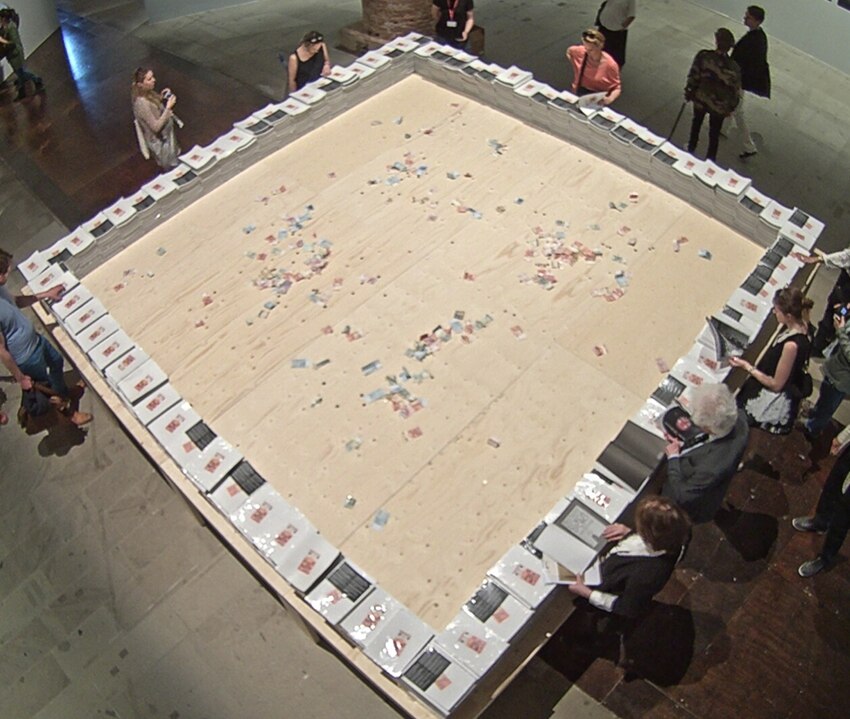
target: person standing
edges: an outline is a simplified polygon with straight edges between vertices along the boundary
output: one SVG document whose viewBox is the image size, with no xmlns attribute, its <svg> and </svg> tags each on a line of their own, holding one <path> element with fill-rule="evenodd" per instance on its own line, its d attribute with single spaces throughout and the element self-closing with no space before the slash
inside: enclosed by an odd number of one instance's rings
<svg viewBox="0 0 850 719">
<path fill-rule="evenodd" d="M 161 168 L 169 169 L 177 166 L 179 155 L 181 151 L 176 139 L 175 125 L 176 117 L 173 112 L 177 99 L 168 87 L 159 93 L 155 91 L 156 79 L 151 68 L 139 67 L 134 71 L 131 89 L 132 108 L 142 151 L 146 148 Z"/>
<path fill-rule="evenodd" d="M 733 112 L 739 103 L 741 92 L 741 75 L 739 67 L 728 55 L 734 44 L 734 37 L 728 28 L 720 28 L 715 33 L 715 49 L 699 51 L 694 59 L 688 75 L 685 91 L 685 100 L 693 102 L 693 118 L 687 152 L 694 153 L 698 143 L 700 131 L 706 114 L 709 114 L 709 139 L 706 159 L 716 161 L 719 139 L 724 119 Z"/>
<path fill-rule="evenodd" d="M 767 60 L 768 46 L 767 36 L 761 27 L 765 17 L 765 10 L 758 6 L 749 6 L 746 11 L 743 20 L 749 31 L 737 41 L 730 57 L 740 66 L 743 91 L 765 98 L 770 98 L 771 85 L 769 65 Z M 738 157 L 745 159 L 756 155 L 758 151 L 750 132 L 745 116 L 744 92 L 735 110 L 733 117 L 742 135 L 743 150 Z"/>
<path fill-rule="evenodd" d="M 797 287 L 789 287 L 776 291 L 773 302 L 773 312 L 782 330 L 756 366 L 738 357 L 729 357 L 730 365 L 744 368 L 750 376 L 737 395 L 737 402 L 746 414 L 750 425 L 774 434 L 789 434 L 793 428 L 802 395 L 802 383 L 810 355 L 809 324 L 806 318 L 812 303 Z"/>
<path fill-rule="evenodd" d="M 14 10 L 5 8 L 0 11 L 0 44 L 6 52 L 5 56 L 15 74 L 15 84 L 18 90 L 15 100 L 20 101 L 26 97 L 26 83 L 30 81 L 33 83 L 36 93 L 44 92 L 44 83 L 40 77 L 26 70 L 24 63 L 24 52 L 17 25 L 18 18 Z"/>
<path fill-rule="evenodd" d="M 846 448 L 850 438 L 850 427 L 846 427 L 833 441 L 830 454 L 839 455 L 826 480 L 820 496 L 813 516 L 796 517 L 792 521 L 792 525 L 795 530 L 802 532 L 826 533 L 821 551 L 816 557 L 801 564 L 798 569 L 798 574 L 806 579 L 830 567 L 838 553 L 850 529 L 850 452 Z"/>
<path fill-rule="evenodd" d="M 597 17 L 596 24 L 605 37 L 604 51 L 610 55 L 622 70 L 626 60 L 626 48 L 628 29 L 636 17 L 636 0 L 606 0 L 600 7 Z"/>
<path fill-rule="evenodd" d="M 309 31 L 304 36 L 296 49 L 288 57 L 288 91 L 291 93 L 299 90 L 309 83 L 330 74 L 331 70 L 328 48 L 321 33 L 317 31 Z"/>
<path fill-rule="evenodd" d="M 836 252 L 811 255 L 804 255 L 799 252 L 791 252 L 792 256 L 805 264 L 822 264 L 827 267 L 840 270 L 839 276 L 828 297 L 824 313 L 818 324 L 812 346 L 812 357 L 823 357 L 824 349 L 835 339 L 834 316 L 835 308 L 840 305 L 845 305 L 850 303 L 850 247 Z"/>
<path fill-rule="evenodd" d="M 835 328 L 836 344 L 822 367 L 823 378 L 817 400 L 811 410 L 804 426 L 804 431 L 809 439 L 816 437 L 827 427 L 833 415 L 850 391 L 850 327 L 846 322 L 846 315 L 837 310 L 833 315 L 833 323 Z"/>
<path fill-rule="evenodd" d="M 433 0 L 431 9 L 432 17 L 436 24 L 435 31 L 437 38 L 447 44 L 460 49 L 465 49 L 471 31 L 474 25 L 474 0 Z"/>
<path fill-rule="evenodd" d="M 572 66 L 574 78 L 571 87 L 573 93 L 580 96 L 592 93 L 606 93 L 600 104 L 608 106 L 621 95 L 621 85 L 619 67 L 612 57 L 603 50 L 605 43 L 605 36 L 595 28 L 589 28 L 582 33 L 582 44 L 570 46 L 566 52 L 566 56 Z"/>
<path fill-rule="evenodd" d="M 71 399 L 71 394 L 64 380 L 64 357 L 44 337 L 36 332 L 30 320 L 20 310 L 43 299 L 58 300 L 64 290 L 60 285 L 35 295 L 12 295 L 5 287 L 11 267 L 12 255 L 0 249 L 0 361 L 24 391 L 32 390 L 34 382 L 49 386 L 51 390 L 64 399 Z M 70 421 L 78 426 L 88 423 L 92 418 L 89 413 L 75 412 Z"/>
<path fill-rule="evenodd" d="M 710 522 L 721 505 L 732 478 L 747 447 L 749 432 L 747 417 L 736 405 L 734 398 L 725 384 L 705 384 L 694 388 L 689 409 L 693 423 L 708 434 L 708 440 L 684 449 L 681 440 L 667 436 L 668 444 L 665 450 L 667 457 L 667 477 L 662 489 L 662 495 L 671 499 L 683 509 L 694 523 Z"/>
</svg>

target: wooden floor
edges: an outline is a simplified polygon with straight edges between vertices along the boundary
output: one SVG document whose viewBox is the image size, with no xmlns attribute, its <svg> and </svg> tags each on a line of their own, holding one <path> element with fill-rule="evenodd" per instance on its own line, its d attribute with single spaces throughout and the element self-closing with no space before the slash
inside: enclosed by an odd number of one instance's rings
<svg viewBox="0 0 850 719">
<path fill-rule="evenodd" d="M 688 554 L 629 643 L 626 656 L 635 663 L 631 673 L 615 667 L 618 647 L 601 647 L 601 651 L 588 653 L 569 643 L 570 621 L 546 648 L 544 660 L 618 715 L 629 719 L 701 717 L 716 719 L 742 717 L 835 719 L 846 716 L 850 670 L 850 621 L 845 612 L 850 583 L 845 549 L 834 570 L 804 581 L 795 572 L 799 564 L 815 556 L 824 538 L 794 532 L 789 519 L 814 507 L 833 458 L 828 457 L 829 438 L 823 437 L 813 448 L 797 429 L 788 437 L 769 437 L 758 432 L 755 459 L 735 477 L 727 497 L 727 506 L 713 523 L 696 527 Z M 769 456 L 777 470 L 767 464 L 765 457 Z"/>
<path fill-rule="evenodd" d="M 556 638 L 545 651 L 545 661 L 622 717 L 686 717 L 825 718 L 846 716 L 850 695 L 850 622 L 845 613 L 850 586 L 846 547 L 834 570 L 807 581 L 795 575 L 800 562 L 813 557 L 821 539 L 793 532 L 789 517 L 813 509 L 828 468 L 824 446 L 815 449 L 813 466 L 809 446 L 797 431 L 787 439 L 771 438 L 770 453 L 781 472 L 778 477 L 765 467 L 749 468 L 735 478 L 729 498 L 733 509 L 715 524 L 698 527 L 687 559 L 659 598 L 655 611 L 635 637 L 630 651 L 638 678 L 626 675 L 607 658 L 595 658 L 567 648 Z M 154 175 L 155 169 L 138 157 L 129 128 L 127 73 L 138 64 L 155 63 L 160 78 L 188 80 L 181 100 L 191 121 L 182 136 L 186 145 L 205 143 L 266 99 L 254 91 L 136 43 L 129 37 L 66 15 L 65 34 L 73 38 L 75 70 L 58 33 L 34 54 L 31 65 L 49 84 L 46 97 L 13 106 L 10 91 L 0 96 L 0 154 L 65 224 L 73 226 Z M 550 716 L 524 702 L 522 716 Z"/>
</svg>

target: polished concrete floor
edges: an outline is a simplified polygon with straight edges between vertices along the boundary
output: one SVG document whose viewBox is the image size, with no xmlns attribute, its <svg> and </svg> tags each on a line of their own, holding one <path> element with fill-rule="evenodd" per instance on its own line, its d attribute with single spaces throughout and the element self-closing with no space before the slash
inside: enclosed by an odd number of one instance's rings
<svg viewBox="0 0 850 719">
<path fill-rule="evenodd" d="M 97 418 L 86 432 L 56 430 L 29 437 L 12 425 L 0 428 L 0 717 L 78 719 L 104 716 L 226 719 L 232 717 L 392 717 L 398 714 L 325 650 L 311 643 L 294 620 L 191 514 L 91 393 L 82 402 Z M 793 573 L 797 563 L 813 555 L 817 540 L 789 531 L 789 517 L 811 510 L 830 462 L 795 433 L 768 446 L 782 470 L 755 465 L 738 475 L 729 496 L 733 506 L 717 523 L 699 528 L 690 554 L 665 592 L 636 648 L 637 676 L 626 675 L 605 656 L 589 656 L 558 640 L 528 667 L 487 713 L 489 719 L 553 717 L 726 717 L 746 712 L 755 717 L 837 717 L 848 704 L 850 630 L 844 616 L 850 572 L 847 561 L 807 583 Z M 8 90 L 0 96 L 0 246 L 23 258 L 155 174 L 135 149 L 127 107 L 128 75 L 137 64 L 150 64 L 180 94 L 184 145 L 207 142 L 257 105 L 282 96 L 285 82 L 276 53 L 293 47 L 302 33 L 316 27 L 331 37 L 361 15 L 358 0 L 269 0 L 152 25 L 138 0 L 59 0 L 64 28 L 32 55 L 31 66 L 48 80 L 47 96 L 15 105 Z M 800 206 L 828 223 L 822 245 L 832 250 L 847 244 L 850 79 L 775 41 L 771 47 L 775 97 L 752 110 L 760 155 L 742 163 L 735 133 L 722 142 L 719 161 L 753 177 L 758 187 L 787 204 Z M 665 136 L 674 122 L 689 61 L 720 25 L 741 28 L 681 0 L 643 4 L 632 32 L 619 109 Z M 487 55 L 495 61 L 527 67 L 557 87 L 567 85 L 564 49 L 593 18 L 597 2 L 478 0 L 475 14 L 487 31 Z M 0 377 L 0 399 L 7 413 L 18 405 L 18 388 Z M 814 295 L 822 300 L 831 278 L 823 272 Z M 686 117 L 673 136 L 680 144 L 686 136 Z M 349 56 L 332 49 L 335 60 L 345 63 Z"/>
</svg>

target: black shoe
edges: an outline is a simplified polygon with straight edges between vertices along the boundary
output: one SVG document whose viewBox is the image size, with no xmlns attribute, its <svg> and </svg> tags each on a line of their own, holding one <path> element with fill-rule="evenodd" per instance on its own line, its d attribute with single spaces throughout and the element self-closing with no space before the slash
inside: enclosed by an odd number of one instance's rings
<svg viewBox="0 0 850 719">
<path fill-rule="evenodd" d="M 753 151 L 745 151 L 739 154 L 739 158 L 742 159 L 747 159 L 754 156 L 759 153 L 755 150 Z"/>
</svg>

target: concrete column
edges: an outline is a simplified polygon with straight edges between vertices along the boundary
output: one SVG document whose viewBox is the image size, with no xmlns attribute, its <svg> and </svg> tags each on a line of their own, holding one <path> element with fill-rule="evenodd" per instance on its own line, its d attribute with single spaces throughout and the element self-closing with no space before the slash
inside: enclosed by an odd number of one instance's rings
<svg viewBox="0 0 850 719">
<path fill-rule="evenodd" d="M 362 0 L 363 16 L 363 28 L 368 34 L 387 39 L 404 34 L 412 30 L 427 34 L 433 30 L 433 22 L 431 18 L 431 0 Z"/>
<path fill-rule="evenodd" d="M 340 46 L 353 53 L 358 53 L 370 48 L 376 47 L 393 38 L 407 33 L 413 30 L 429 35 L 433 34 L 434 23 L 431 18 L 431 0 L 362 0 L 363 19 L 341 30 L 339 40 Z"/>
</svg>

